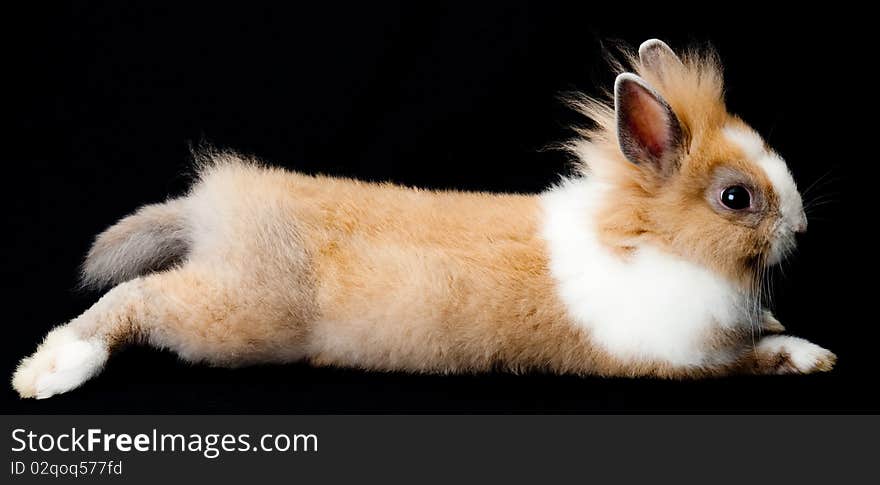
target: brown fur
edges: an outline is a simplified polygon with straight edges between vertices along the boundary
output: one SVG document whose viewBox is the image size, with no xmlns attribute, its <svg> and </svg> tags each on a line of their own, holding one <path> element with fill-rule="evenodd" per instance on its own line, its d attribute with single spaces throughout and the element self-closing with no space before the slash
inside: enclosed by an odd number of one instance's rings
<svg viewBox="0 0 880 485">
<path fill-rule="evenodd" d="M 546 252 L 537 233 L 540 209 L 534 196 L 428 191 L 287 173 L 235 162 L 229 154 L 206 172 L 194 195 L 222 183 L 224 194 L 236 200 L 252 199 L 253 210 L 263 213 L 263 207 L 277 207 L 282 218 L 270 224 L 289 227 L 290 240 L 302 245 L 303 263 L 297 270 L 309 274 L 292 285 L 286 278 L 266 278 L 259 288 L 271 295 L 307 292 L 310 315 L 287 324 L 304 328 L 303 336 L 278 336 L 273 327 L 262 329 L 255 341 L 281 341 L 293 348 L 299 348 L 314 363 L 392 370 L 401 369 L 437 372 L 543 369 L 558 372 L 613 372 L 611 359 L 590 347 L 578 328 L 570 325 L 547 270 Z M 240 304 L 248 310 L 246 326 L 278 318 L 266 315 L 258 305 Z M 224 258 L 238 260 L 266 250 L 237 244 Z M 234 272 L 236 293 L 222 294 L 222 301 L 233 303 L 242 298 L 241 274 Z M 200 248 L 195 247 L 190 265 L 200 257 Z M 218 315 L 208 320 L 229 321 L 229 316 Z M 212 349 L 204 357 L 211 361 L 218 353 Z M 204 300 L 200 289 L 192 300 Z M 260 194 L 251 193 L 252 186 L 260 186 Z M 234 338 L 238 332 L 227 332 L 227 338 Z M 188 338 L 180 334 L 172 341 Z M 188 272 L 186 267 L 171 273 Z M 218 277 L 205 278 L 217 283 Z"/>
</svg>

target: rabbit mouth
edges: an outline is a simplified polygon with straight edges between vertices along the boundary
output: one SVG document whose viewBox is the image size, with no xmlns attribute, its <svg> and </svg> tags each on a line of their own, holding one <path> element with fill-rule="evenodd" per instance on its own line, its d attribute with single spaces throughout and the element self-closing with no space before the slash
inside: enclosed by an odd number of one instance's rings
<svg viewBox="0 0 880 485">
<path fill-rule="evenodd" d="M 769 253 L 765 261 L 766 266 L 773 266 L 778 264 L 785 260 L 792 253 L 797 246 L 795 237 L 796 231 L 784 223 L 780 223 L 778 227 L 774 232 L 774 236 L 770 246 Z"/>
</svg>

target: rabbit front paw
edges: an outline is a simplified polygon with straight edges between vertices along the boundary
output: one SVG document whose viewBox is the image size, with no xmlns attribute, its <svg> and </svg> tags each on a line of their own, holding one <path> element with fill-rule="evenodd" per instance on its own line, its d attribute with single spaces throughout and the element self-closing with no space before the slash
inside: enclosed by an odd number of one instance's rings
<svg viewBox="0 0 880 485">
<path fill-rule="evenodd" d="M 791 336 L 773 335 L 760 340 L 756 349 L 757 372 L 769 374 L 805 374 L 830 371 L 834 366 L 837 359 L 836 355 L 828 350 L 801 338 Z"/>
</svg>

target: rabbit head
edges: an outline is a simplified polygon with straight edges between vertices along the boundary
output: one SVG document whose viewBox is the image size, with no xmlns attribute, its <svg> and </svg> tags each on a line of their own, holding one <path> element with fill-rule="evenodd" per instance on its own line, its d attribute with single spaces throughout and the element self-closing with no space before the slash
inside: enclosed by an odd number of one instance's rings
<svg viewBox="0 0 880 485">
<path fill-rule="evenodd" d="M 573 104 L 594 122 L 594 126 L 581 132 L 583 136 L 571 143 L 569 148 L 578 156 L 586 173 L 611 187 L 597 221 L 601 240 L 622 254 L 647 242 L 708 267 L 739 283 L 752 284 L 763 269 L 782 260 L 795 245 L 794 234 L 805 231 L 807 225 L 800 194 L 786 164 L 745 121 L 727 111 L 723 97 L 723 80 L 719 61 L 713 51 L 690 51 L 679 56 L 658 39 L 643 43 L 636 54 L 628 55 L 615 81 L 612 102 L 576 97 Z"/>
</svg>

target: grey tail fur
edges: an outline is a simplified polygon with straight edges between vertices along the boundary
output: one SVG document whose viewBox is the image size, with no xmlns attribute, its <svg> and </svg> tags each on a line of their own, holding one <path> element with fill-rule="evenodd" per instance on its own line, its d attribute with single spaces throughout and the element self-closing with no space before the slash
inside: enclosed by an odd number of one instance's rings
<svg viewBox="0 0 880 485">
<path fill-rule="evenodd" d="M 177 199 L 160 204 L 153 204 L 142 207 L 135 213 L 121 220 L 100 234 L 94 242 L 82 267 L 81 283 L 85 287 L 100 288 L 118 284 L 148 273 L 162 270 L 179 263 L 187 256 L 191 242 L 181 199 Z"/>
</svg>

